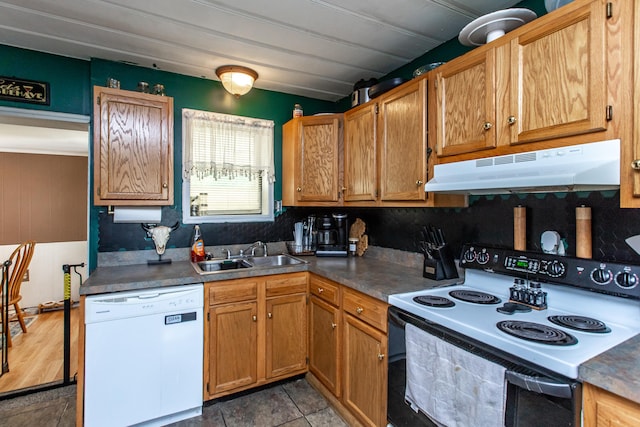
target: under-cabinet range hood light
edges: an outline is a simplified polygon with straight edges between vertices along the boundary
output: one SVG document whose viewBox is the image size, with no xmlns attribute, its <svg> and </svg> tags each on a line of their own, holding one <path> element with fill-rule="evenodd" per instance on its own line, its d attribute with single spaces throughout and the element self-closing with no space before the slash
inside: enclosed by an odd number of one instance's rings
<svg viewBox="0 0 640 427">
<path fill-rule="evenodd" d="M 620 188 L 620 139 L 562 147 L 480 159 L 442 164 L 434 166 L 434 177 L 425 184 L 425 191 L 458 194 L 498 194 L 610 190 Z"/>
</svg>

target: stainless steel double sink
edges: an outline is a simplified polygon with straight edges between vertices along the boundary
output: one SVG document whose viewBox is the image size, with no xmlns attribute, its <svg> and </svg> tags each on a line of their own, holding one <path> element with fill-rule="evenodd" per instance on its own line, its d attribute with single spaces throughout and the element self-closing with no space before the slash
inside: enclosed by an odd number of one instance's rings
<svg viewBox="0 0 640 427">
<path fill-rule="evenodd" d="M 197 273 L 202 275 L 226 272 L 230 270 L 263 268 L 284 267 L 293 266 L 303 264 L 307 264 L 308 262 L 287 254 L 276 255 L 257 257 L 251 256 L 247 257 L 227 259 L 217 259 L 198 262 L 192 264 Z"/>
</svg>

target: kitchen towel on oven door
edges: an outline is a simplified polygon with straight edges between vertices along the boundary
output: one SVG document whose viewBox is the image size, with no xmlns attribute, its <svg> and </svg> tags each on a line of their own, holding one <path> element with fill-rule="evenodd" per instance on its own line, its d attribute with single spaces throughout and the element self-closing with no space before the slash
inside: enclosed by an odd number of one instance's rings
<svg viewBox="0 0 640 427">
<path fill-rule="evenodd" d="M 406 339 L 406 383 L 405 398 L 415 412 L 420 410 L 439 425 L 449 427 L 461 427 L 480 426 L 485 427 L 504 426 L 506 394 L 505 368 L 450 344 L 408 323 L 405 329 Z"/>
</svg>

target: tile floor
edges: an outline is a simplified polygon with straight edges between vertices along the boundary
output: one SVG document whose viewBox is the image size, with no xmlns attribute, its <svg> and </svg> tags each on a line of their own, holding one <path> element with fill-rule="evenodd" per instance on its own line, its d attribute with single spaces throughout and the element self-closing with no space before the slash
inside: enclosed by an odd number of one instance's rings
<svg viewBox="0 0 640 427">
<path fill-rule="evenodd" d="M 202 416 L 172 424 L 171 427 L 271 427 L 280 426 L 284 427 L 323 426 L 339 427 L 347 425 L 329 405 L 325 399 L 303 379 L 295 380 L 229 399 L 205 404 Z M 70 427 L 75 425 L 75 385 L 62 388 L 54 389 L 8 400 L 0 401 L 0 426 L 33 426 Z"/>
</svg>

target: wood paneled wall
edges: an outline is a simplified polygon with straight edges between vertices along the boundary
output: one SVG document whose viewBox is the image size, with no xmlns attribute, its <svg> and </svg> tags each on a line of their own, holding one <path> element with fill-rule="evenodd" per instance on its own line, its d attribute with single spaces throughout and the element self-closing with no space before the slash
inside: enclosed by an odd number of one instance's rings
<svg viewBox="0 0 640 427">
<path fill-rule="evenodd" d="M 87 191 L 88 157 L 16 153 L 0 152 L 0 244 L 18 244 L 30 238 L 40 243 L 49 242 L 83 241 L 87 239 Z"/>
</svg>

